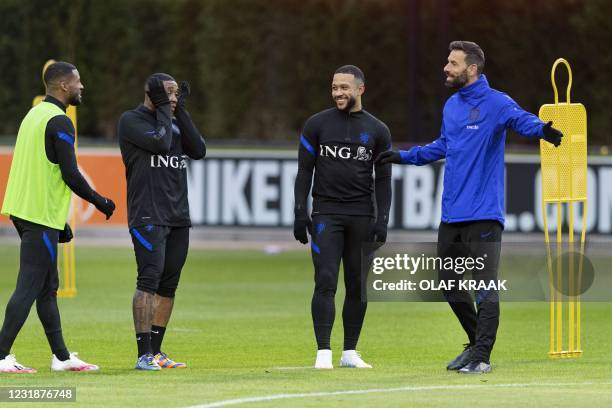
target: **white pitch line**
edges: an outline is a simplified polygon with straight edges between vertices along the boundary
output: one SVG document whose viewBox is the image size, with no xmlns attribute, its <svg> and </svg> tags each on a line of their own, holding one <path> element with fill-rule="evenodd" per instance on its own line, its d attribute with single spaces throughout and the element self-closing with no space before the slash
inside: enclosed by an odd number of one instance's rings
<svg viewBox="0 0 612 408">
<path fill-rule="evenodd" d="M 495 384 L 481 384 L 475 385 L 471 384 L 459 385 L 442 385 L 420 386 L 409 386 L 386 389 L 382 388 L 325 392 L 298 393 L 290 394 L 277 394 L 265 396 L 241 398 L 220 401 L 204 404 L 191 406 L 190 408 L 211 408 L 267 401 L 286 399 L 306 398 L 327 396 L 350 395 L 377 393 L 438 390 L 454 390 L 492 388 L 510 388 L 533 387 L 555 387 L 570 386 L 593 385 L 612 385 L 612 382 L 603 382 L 599 383 L 589 382 L 577 382 L 573 383 L 517 383 Z"/>
</svg>

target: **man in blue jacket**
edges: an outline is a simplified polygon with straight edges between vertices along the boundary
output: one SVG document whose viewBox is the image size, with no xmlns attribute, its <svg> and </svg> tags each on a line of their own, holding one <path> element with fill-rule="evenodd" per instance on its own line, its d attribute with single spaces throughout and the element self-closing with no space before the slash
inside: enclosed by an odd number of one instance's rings
<svg viewBox="0 0 612 408">
<path fill-rule="evenodd" d="M 447 101 L 444 107 L 440 137 L 428 145 L 415 147 L 406 151 L 389 151 L 381 153 L 376 160 L 377 164 L 389 163 L 423 165 L 446 158 L 442 204 L 442 219 L 439 227 L 437 251 L 440 258 L 482 257 L 486 259 L 485 268 L 479 272 L 479 281 L 496 281 L 501 239 L 504 222 L 504 149 L 507 127 L 528 138 L 543 139 L 557 146 L 561 143 L 562 133 L 552 127 L 552 122 L 544 123 L 536 116 L 523 110 L 506 94 L 491 88 L 483 71 L 485 60 L 483 51 L 476 43 L 465 41 L 452 41 L 449 47 L 448 62 L 444 68 L 447 87 L 458 90 Z M 454 270 L 439 270 L 439 280 L 454 281 L 454 286 L 443 293 L 470 340 L 463 351 L 446 368 L 463 373 L 485 373 L 491 371 L 490 356 L 499 323 L 499 300 L 497 290 L 493 288 L 475 290 L 477 311 L 469 292 L 458 287 L 456 283 L 464 277 Z"/>
</svg>

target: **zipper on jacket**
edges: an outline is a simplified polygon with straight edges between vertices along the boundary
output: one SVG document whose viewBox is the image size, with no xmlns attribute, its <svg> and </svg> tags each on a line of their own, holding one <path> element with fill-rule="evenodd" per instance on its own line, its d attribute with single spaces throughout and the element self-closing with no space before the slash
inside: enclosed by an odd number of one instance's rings
<svg viewBox="0 0 612 408">
<path fill-rule="evenodd" d="M 351 140 L 350 135 L 350 124 L 351 112 L 348 112 L 347 117 L 346 134 L 345 141 L 348 142 Z"/>
</svg>

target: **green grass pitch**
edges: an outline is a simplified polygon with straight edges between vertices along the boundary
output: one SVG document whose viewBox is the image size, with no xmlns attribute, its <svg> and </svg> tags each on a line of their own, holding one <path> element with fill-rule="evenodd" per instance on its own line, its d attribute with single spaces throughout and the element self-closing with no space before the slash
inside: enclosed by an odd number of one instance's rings
<svg viewBox="0 0 612 408">
<path fill-rule="evenodd" d="M 77 298 L 59 300 L 65 338 L 70 350 L 79 352 L 82 359 L 101 365 L 98 373 L 53 373 L 49 372 L 50 352 L 34 307 L 12 350 L 20 362 L 40 370 L 34 375 L 0 375 L 0 386 L 76 386 L 78 405 L 107 407 L 116 406 L 158 406 L 181 407 L 236 399 L 296 394 L 304 395 L 237 404 L 233 406 L 306 406 L 311 407 L 344 406 L 429 407 L 459 405 L 532 406 L 612 406 L 611 308 L 609 303 L 583 303 L 583 357 L 575 360 L 549 360 L 546 354 L 548 346 L 548 303 L 503 303 L 497 343 L 492 357 L 493 373 L 481 376 L 463 376 L 445 370 L 445 364 L 460 351 L 465 336 L 447 305 L 439 303 L 370 303 L 359 348 L 365 360 L 375 366 L 372 370 L 339 369 L 319 371 L 307 367 L 314 363 L 315 348 L 310 315 L 310 300 L 313 283 L 310 256 L 305 251 L 268 255 L 252 251 L 191 251 L 182 278 L 171 323 L 163 347 L 173 358 L 188 363 L 189 369 L 157 372 L 138 372 L 133 369 L 136 352 L 132 325 L 131 302 L 135 280 L 135 263 L 131 249 L 77 248 Z M 18 261 L 16 241 L 14 245 L 0 247 L 0 300 L 2 311 L 14 287 Z M 338 362 L 342 345 L 342 332 L 340 311 L 343 292 L 341 283 L 337 298 L 337 318 L 333 337 L 334 363 Z M 328 394 L 334 392 L 355 390 L 361 393 Z"/>
</svg>

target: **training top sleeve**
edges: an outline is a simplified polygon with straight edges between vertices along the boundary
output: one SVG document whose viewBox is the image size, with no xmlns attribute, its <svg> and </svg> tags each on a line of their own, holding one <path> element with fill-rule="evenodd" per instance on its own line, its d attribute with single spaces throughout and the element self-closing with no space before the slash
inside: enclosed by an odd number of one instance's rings
<svg viewBox="0 0 612 408">
<path fill-rule="evenodd" d="M 171 106 L 167 104 L 155 110 L 156 122 L 154 126 L 145 119 L 132 111 L 125 112 L 120 118 L 118 127 L 120 135 L 126 140 L 142 149 L 155 154 L 167 154 L 170 150 L 172 142 L 172 123 Z"/>
<path fill-rule="evenodd" d="M 419 166 L 423 165 L 445 158 L 447 146 L 445 134 L 445 128 L 443 122 L 441 129 L 440 137 L 431 143 L 424 146 L 416 146 L 407 151 L 400 151 L 401 161 L 402 164 L 411 164 Z"/>
<path fill-rule="evenodd" d="M 374 184 L 377 209 L 377 222 L 387 224 L 391 204 L 392 188 L 391 190 L 392 172 L 392 164 L 390 163 L 380 165 L 375 165 L 375 182 Z M 389 129 L 386 125 L 381 123 L 381 129 L 375 148 L 373 157 L 378 157 L 379 154 L 385 151 L 391 150 L 391 137 Z"/>
<path fill-rule="evenodd" d="M 542 131 L 544 124 L 537 116 L 524 110 L 511 98 L 507 95 L 503 95 L 504 103 L 500 116 L 500 124 L 506 128 L 510 128 L 522 136 L 532 138 L 543 138 L 543 133 Z"/>
<path fill-rule="evenodd" d="M 312 180 L 318 147 L 318 131 L 312 118 L 305 123 L 300 139 L 298 151 L 298 171 L 296 176 L 294 192 L 295 204 L 295 213 L 307 211 L 307 200 L 312 184 Z"/>
<path fill-rule="evenodd" d="M 189 113 L 184 108 L 177 106 L 175 113 L 176 120 L 181 133 L 181 140 L 183 152 L 193 159 L 201 159 L 205 157 L 206 153 L 206 147 L 205 142 L 202 136 L 195 126 Z"/>
<path fill-rule="evenodd" d="M 67 186 L 77 195 L 87 201 L 94 203 L 99 195 L 92 189 L 81 173 L 78 168 L 74 146 L 75 142 L 75 130 L 70 118 L 64 115 L 58 115 L 50 120 L 47 125 L 45 135 L 47 140 L 46 147 L 52 151 L 47 153 L 48 158 L 54 158 L 56 163 L 59 165 L 62 177 Z"/>
</svg>

